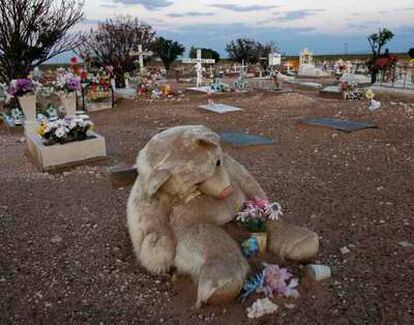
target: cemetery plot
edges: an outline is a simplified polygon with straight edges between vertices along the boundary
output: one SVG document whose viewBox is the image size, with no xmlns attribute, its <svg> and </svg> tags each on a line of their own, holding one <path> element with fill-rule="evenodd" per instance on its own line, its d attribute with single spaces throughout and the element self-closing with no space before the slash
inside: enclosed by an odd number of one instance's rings
<svg viewBox="0 0 414 325">
<path fill-rule="evenodd" d="M 26 137 L 27 145 L 29 156 L 34 163 L 38 166 L 40 170 L 45 171 L 54 170 L 59 168 L 66 167 L 102 159 L 106 157 L 106 150 L 105 139 L 101 136 L 95 133 L 90 133 L 86 140 L 79 141 L 75 141 L 63 144 L 45 145 L 37 135 L 27 134 Z"/>
</svg>

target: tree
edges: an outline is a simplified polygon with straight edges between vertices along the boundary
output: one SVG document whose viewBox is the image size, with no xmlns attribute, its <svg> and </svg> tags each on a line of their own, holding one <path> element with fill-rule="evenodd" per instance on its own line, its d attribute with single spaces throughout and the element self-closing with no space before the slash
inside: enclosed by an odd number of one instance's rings
<svg viewBox="0 0 414 325">
<path fill-rule="evenodd" d="M 164 37 L 158 37 L 152 45 L 152 49 L 155 55 L 156 55 L 162 60 L 167 71 L 169 70 L 171 64 L 175 61 L 178 56 L 182 56 L 185 50 L 184 46 L 175 41 L 163 38 Z"/>
<path fill-rule="evenodd" d="M 65 52 L 72 50 L 78 45 L 80 33 L 73 33 L 72 28 L 83 19 L 83 2 L 76 0 L 0 0 L 0 80 L 4 82 L 8 82 L 12 79 L 27 76 L 33 68 Z"/>
<path fill-rule="evenodd" d="M 372 53 L 371 61 L 369 65 L 371 69 L 371 82 L 373 85 L 376 81 L 378 71 L 379 73 L 379 68 L 377 67 L 376 62 L 381 56 L 383 47 L 394 37 L 394 33 L 386 28 L 382 28 L 384 29 L 380 29 L 378 33 L 371 34 L 367 39 L 370 45 Z"/>
<path fill-rule="evenodd" d="M 240 39 L 234 40 L 227 44 L 225 49 L 228 53 L 230 58 L 235 61 L 240 62 L 244 60 L 247 63 L 257 63 L 259 59 L 257 51 L 257 46 L 255 41 L 250 39 Z"/>
<path fill-rule="evenodd" d="M 203 60 L 204 59 L 214 59 L 216 63 L 220 60 L 220 54 L 216 51 L 212 49 L 208 48 L 201 48 L 201 52 Z M 197 54 L 197 49 L 199 49 L 195 47 L 191 47 L 189 55 L 190 58 L 196 58 Z"/>
<path fill-rule="evenodd" d="M 151 26 L 140 22 L 137 18 L 133 18 L 124 16 L 119 16 L 112 19 L 108 19 L 104 22 L 99 24 L 96 30 L 91 30 L 89 34 L 83 38 L 83 41 L 78 50 L 81 56 L 85 56 L 94 57 L 99 65 L 109 65 L 113 67 L 115 76 L 116 86 L 120 88 L 125 87 L 124 73 L 132 71 L 136 69 L 135 58 L 130 55 L 130 52 L 138 49 L 138 45 L 141 44 L 144 50 L 149 49 L 154 41 L 156 33 Z"/>
<path fill-rule="evenodd" d="M 408 50 L 408 54 L 412 60 L 413 58 L 414 60 L 414 48 L 410 48 L 409 52 Z"/>
<path fill-rule="evenodd" d="M 250 39 L 238 39 L 232 41 L 226 45 L 226 50 L 229 54 L 229 57 L 233 60 L 240 62 L 244 60 L 246 63 L 250 63 L 252 64 L 257 63 L 264 58 L 268 59 L 267 58 L 270 53 L 276 50 L 276 44 L 273 42 L 268 42 L 263 44 Z M 267 60 L 264 61 L 267 62 Z"/>
</svg>

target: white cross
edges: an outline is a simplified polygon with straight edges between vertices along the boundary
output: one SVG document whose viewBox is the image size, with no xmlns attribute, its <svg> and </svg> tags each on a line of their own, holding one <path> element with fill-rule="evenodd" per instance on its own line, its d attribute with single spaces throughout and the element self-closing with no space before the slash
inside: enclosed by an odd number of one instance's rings
<svg viewBox="0 0 414 325">
<path fill-rule="evenodd" d="M 146 51 L 144 52 L 141 44 L 139 44 L 138 47 L 138 51 L 132 51 L 128 54 L 131 56 L 138 56 L 139 60 L 140 73 L 142 73 L 145 71 L 144 62 L 144 57 L 153 55 L 153 52 L 149 51 Z"/>
<path fill-rule="evenodd" d="M 197 58 L 195 59 L 184 59 L 183 58 L 182 63 L 196 63 L 195 66 L 196 71 L 197 75 L 196 86 L 198 88 L 202 86 L 202 70 L 203 72 L 202 65 L 203 63 L 208 64 L 214 64 L 216 60 L 212 59 L 202 59 L 201 49 L 197 49 Z"/>
<path fill-rule="evenodd" d="M 245 68 L 248 68 L 248 66 L 244 65 L 244 60 L 242 60 L 242 64 L 239 66 L 234 66 L 235 71 L 240 73 L 240 77 L 243 77 L 244 76 Z M 239 69 L 239 71 L 236 70 Z"/>
</svg>

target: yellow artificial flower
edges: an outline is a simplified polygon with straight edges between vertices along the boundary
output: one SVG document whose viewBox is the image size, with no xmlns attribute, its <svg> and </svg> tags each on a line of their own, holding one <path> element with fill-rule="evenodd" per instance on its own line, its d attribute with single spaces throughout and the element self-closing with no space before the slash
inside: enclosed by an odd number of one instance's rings
<svg viewBox="0 0 414 325">
<path fill-rule="evenodd" d="M 44 123 L 42 121 L 38 127 L 37 131 L 40 136 L 43 136 L 45 133 L 45 129 L 46 127 Z"/>
</svg>

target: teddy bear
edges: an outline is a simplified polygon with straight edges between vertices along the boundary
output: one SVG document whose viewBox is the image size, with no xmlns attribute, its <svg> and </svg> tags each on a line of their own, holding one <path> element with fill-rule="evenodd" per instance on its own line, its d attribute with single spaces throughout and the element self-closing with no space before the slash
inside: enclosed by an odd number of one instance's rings
<svg viewBox="0 0 414 325">
<path fill-rule="evenodd" d="M 241 291 L 244 281 L 250 270 L 249 264 L 243 255 L 239 244 L 223 229 L 224 225 L 234 220 L 244 202 L 257 198 L 268 199 L 266 194 L 251 174 L 240 164 L 222 150 L 219 136 L 207 127 L 200 125 L 189 125 L 169 128 L 154 136 L 137 155 L 136 165 L 138 176 L 130 193 L 127 205 L 127 224 L 134 251 L 139 262 L 147 271 L 156 274 L 167 273 L 173 269 L 180 273 L 190 275 L 197 286 L 197 295 L 196 308 L 205 303 L 219 303 L 234 299 Z M 318 236 L 312 231 L 288 223 L 280 219 L 268 222 L 267 228 L 269 239 L 268 250 L 280 258 L 298 261 L 309 259 L 317 253 L 319 245 Z"/>
</svg>

